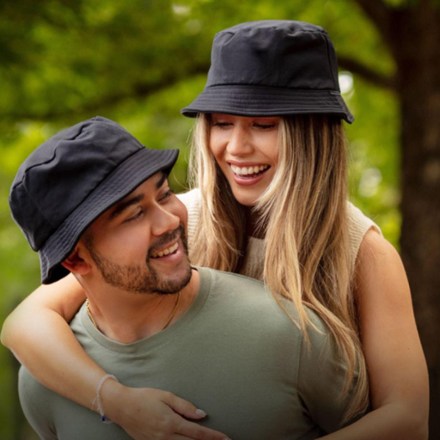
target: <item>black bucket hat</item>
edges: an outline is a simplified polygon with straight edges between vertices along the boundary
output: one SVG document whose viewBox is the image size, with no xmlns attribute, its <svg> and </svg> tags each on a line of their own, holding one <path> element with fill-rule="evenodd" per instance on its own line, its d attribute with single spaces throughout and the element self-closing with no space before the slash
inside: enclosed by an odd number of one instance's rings
<svg viewBox="0 0 440 440">
<path fill-rule="evenodd" d="M 214 39 L 211 55 L 211 62 L 206 85 L 202 93 L 188 106 L 182 110 L 182 114 L 189 117 L 194 117 L 199 113 L 224 113 L 247 116 L 291 115 L 296 114 L 332 114 L 340 117 L 351 123 L 354 119 L 341 96 L 338 78 L 337 58 L 331 40 L 323 28 L 305 22 L 282 20 L 265 20 L 239 24 L 217 33 Z"/>
<path fill-rule="evenodd" d="M 170 172 L 178 156 L 178 150 L 155 150 L 146 148 L 122 127 L 111 120 L 98 116 L 75 125 L 58 133 L 35 150 L 20 167 L 11 187 L 9 202 L 13 217 L 24 233 L 33 250 L 38 251 L 40 259 L 42 283 L 51 283 L 67 275 L 68 271 L 60 264 L 71 252 L 86 227 L 112 205 L 126 196 L 144 181 L 159 171 Z"/>
</svg>

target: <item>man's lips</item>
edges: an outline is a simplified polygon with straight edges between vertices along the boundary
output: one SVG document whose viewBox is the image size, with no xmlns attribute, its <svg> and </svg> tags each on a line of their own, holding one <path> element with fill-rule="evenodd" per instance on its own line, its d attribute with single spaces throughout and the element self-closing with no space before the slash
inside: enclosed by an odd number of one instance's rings
<svg viewBox="0 0 440 440">
<path fill-rule="evenodd" d="M 178 242 L 175 242 L 175 243 L 167 247 L 161 249 L 155 250 L 152 251 L 150 255 L 151 258 L 158 258 L 170 255 L 171 254 L 176 252 L 179 246 Z"/>
</svg>

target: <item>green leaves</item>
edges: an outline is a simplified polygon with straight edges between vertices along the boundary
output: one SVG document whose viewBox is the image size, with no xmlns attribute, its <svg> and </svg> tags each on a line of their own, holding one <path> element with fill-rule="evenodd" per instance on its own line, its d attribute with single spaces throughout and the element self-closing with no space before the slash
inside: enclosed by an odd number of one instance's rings
<svg viewBox="0 0 440 440">
<path fill-rule="evenodd" d="M 7 199 L 8 190 L 18 166 L 31 150 L 61 128 L 97 114 L 115 119 L 147 145 L 158 148 L 181 148 L 181 155 L 172 177 L 172 185 L 178 192 L 185 187 L 189 132 L 194 121 L 180 116 L 179 110 L 190 102 L 203 87 L 209 66 L 211 43 L 215 32 L 239 22 L 271 18 L 309 21 L 323 26 L 328 30 L 338 53 L 384 75 L 393 75 L 394 64 L 377 30 L 353 1 L 292 0 L 288 2 L 214 0 L 134 0 L 117 2 L 109 0 L 39 0 L 18 0 L 0 3 L 0 80 L 2 87 L 0 102 L 0 151 L 2 158 L 0 173 L 0 217 L 1 317 L 5 316 L 13 305 L 39 284 L 38 258 L 31 250 L 10 217 Z M 363 81 L 354 71 L 354 86 L 347 101 L 356 118 L 354 125 L 348 128 L 351 156 L 350 187 L 353 200 L 381 225 L 386 235 L 396 243 L 399 229 L 399 217 L 397 209 L 398 152 L 397 135 L 399 127 L 395 96 Z M 5 423 L 0 427 L 0 438 L 11 438 L 12 425 Z M 0 410 L 4 412 L 16 395 L 15 389 L 3 397 L 4 403 Z"/>
</svg>

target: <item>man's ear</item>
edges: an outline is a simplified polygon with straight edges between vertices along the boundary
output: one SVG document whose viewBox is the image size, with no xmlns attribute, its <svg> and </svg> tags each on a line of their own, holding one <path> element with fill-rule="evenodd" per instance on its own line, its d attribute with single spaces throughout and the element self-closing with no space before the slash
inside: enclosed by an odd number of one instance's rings
<svg viewBox="0 0 440 440">
<path fill-rule="evenodd" d="M 77 245 L 70 255 L 60 264 L 68 270 L 74 274 L 81 275 L 86 275 L 90 271 L 91 267 L 87 260 L 82 257 L 81 247 Z"/>
</svg>

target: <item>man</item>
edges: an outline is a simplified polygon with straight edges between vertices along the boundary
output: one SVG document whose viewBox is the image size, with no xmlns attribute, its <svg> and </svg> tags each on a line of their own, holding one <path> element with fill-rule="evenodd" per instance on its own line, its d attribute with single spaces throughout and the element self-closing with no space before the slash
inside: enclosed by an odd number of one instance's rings
<svg viewBox="0 0 440 440">
<path fill-rule="evenodd" d="M 100 388 L 106 379 L 117 379 L 126 385 L 164 389 L 191 401 L 206 410 L 209 415 L 201 424 L 222 432 L 234 439 L 311 439 L 340 428 L 349 396 L 340 395 L 345 372 L 323 324 L 315 316 L 316 329 L 310 329 L 308 344 L 294 322 L 296 315 L 293 305 L 283 300 L 283 310 L 261 283 L 238 275 L 191 267 L 187 254 L 185 237 L 186 209 L 169 189 L 167 177 L 177 157 L 176 150 L 157 151 L 145 148 L 119 125 L 103 117 L 96 117 L 64 130 L 39 147 L 20 167 L 11 189 L 10 203 L 13 216 L 24 232 L 33 249 L 39 252 L 43 282 L 50 283 L 72 272 L 84 288 L 88 299 L 72 322 L 71 327 L 89 355 L 108 372 L 98 387 L 96 404 L 104 422 L 105 416 L 100 399 Z M 71 439 L 125 439 L 128 435 L 115 424 L 102 423 L 94 412 L 70 402 L 41 386 L 23 367 L 20 374 L 20 399 L 27 418 L 41 437 Z"/>
</svg>

